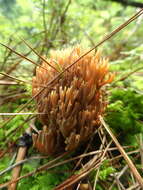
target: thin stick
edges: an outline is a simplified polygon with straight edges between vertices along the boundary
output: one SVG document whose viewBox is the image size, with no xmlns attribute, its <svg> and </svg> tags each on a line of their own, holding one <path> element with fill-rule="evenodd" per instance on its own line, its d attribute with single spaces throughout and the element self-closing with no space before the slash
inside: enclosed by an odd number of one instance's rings
<svg viewBox="0 0 143 190">
<path fill-rule="evenodd" d="M 96 190 L 96 186 L 99 174 L 100 169 L 100 165 L 99 168 L 97 170 L 96 177 L 95 175 L 94 183 L 93 190 Z"/>
<path fill-rule="evenodd" d="M 112 85 L 114 85 L 116 82 L 125 80 L 126 79 L 131 75 L 137 72 L 138 71 L 143 69 L 143 67 L 138 67 L 140 68 L 137 68 L 134 70 L 126 74 L 120 78 L 115 81 L 114 81 Z"/>
<path fill-rule="evenodd" d="M 44 58 L 34 49 L 28 44 L 30 43 L 27 43 L 24 39 L 20 38 L 34 53 L 48 65 L 58 72 L 60 72 L 52 65 Z"/>
<path fill-rule="evenodd" d="M 0 72 L 1 75 L 8 77 L 12 79 L 23 83 L 28 83 L 26 84 L 32 85 L 32 82 L 29 82 L 19 79 L 8 74 L 3 72 Z M 18 86 L 19 83 L 9 81 L 6 83 L 5 81 L 5 83 L 1 80 L 0 79 L 1 84 L 6 84 L 4 83 L 8 84 L 17 84 Z M 46 88 L 46 85 L 41 84 L 38 86 Z M 8 83 L 8 82 L 9 82 L 10 83 Z"/>
<path fill-rule="evenodd" d="M 11 81 L 0 80 L 0 85 L 19 85 L 17 82 Z"/>
<path fill-rule="evenodd" d="M 101 115 L 99 118 L 102 124 L 108 133 L 111 137 L 114 142 L 118 148 L 118 149 L 126 161 L 129 167 L 133 173 L 136 179 L 142 188 L 143 188 L 143 180 L 136 168 L 133 163 L 124 150 L 120 144 L 115 136 L 107 125 Z"/>
<path fill-rule="evenodd" d="M 23 146 L 25 147 L 21 147 L 19 148 L 16 160 L 16 163 L 24 159 L 27 151 L 27 146 Z M 13 170 L 12 172 L 12 176 L 11 181 L 16 180 L 20 175 L 22 167 L 22 165 L 18 165 L 20 166 L 16 166 Z M 10 186 L 8 186 L 8 190 L 16 190 L 17 186 L 17 182 L 10 184 Z M 29 128 L 25 131 L 29 134 L 31 134 L 31 128 Z"/>
<path fill-rule="evenodd" d="M 20 82 L 30 84 L 31 86 L 32 83 L 19 79 L 8 74 L 3 72 L 0 72 L 0 74 L 10 78 L 14 80 L 16 80 Z"/>
<path fill-rule="evenodd" d="M 24 159 L 25 156 L 27 151 L 27 147 L 20 147 L 18 151 L 17 160 L 16 158 L 16 163 Z M 12 172 L 12 180 L 11 178 L 12 181 L 17 179 L 20 175 L 21 169 L 21 165 L 20 165 L 16 167 L 15 167 Z M 8 187 L 8 190 L 15 190 L 17 186 L 17 182 L 13 183 Z"/>
<path fill-rule="evenodd" d="M 21 54 L 17 52 L 13 49 L 2 43 L 0 43 L 0 44 L 8 49 L 17 55 L 28 61 L 37 66 L 42 68 L 47 71 L 49 71 L 49 70 L 37 63 L 36 63 L 32 60 Z"/>
<path fill-rule="evenodd" d="M 10 116 L 23 115 L 43 115 L 47 113 L 0 113 L 0 116 Z"/>
</svg>

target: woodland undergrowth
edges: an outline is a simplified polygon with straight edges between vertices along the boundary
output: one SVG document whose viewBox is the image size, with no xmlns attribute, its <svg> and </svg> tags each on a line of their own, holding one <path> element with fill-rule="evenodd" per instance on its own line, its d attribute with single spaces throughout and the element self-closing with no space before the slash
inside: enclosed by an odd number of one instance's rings
<svg viewBox="0 0 143 190">
<path fill-rule="evenodd" d="M 143 153 L 142 149 L 143 145 L 143 83 L 142 75 L 143 49 L 142 31 L 143 33 L 142 20 L 142 15 L 136 21 L 132 23 L 114 37 L 106 42 L 99 48 L 103 55 L 109 58 L 110 67 L 110 71 L 116 74 L 113 82 L 106 87 L 106 97 L 108 104 L 104 116 L 103 125 L 99 127 L 95 134 L 92 135 L 87 143 L 83 144 L 74 151 L 66 154 L 58 155 L 54 157 L 42 155 L 34 148 L 30 146 L 23 162 L 22 170 L 19 176 L 25 176 L 19 180 L 17 190 L 27 189 L 36 190 L 43 189 L 41 190 L 79 189 L 83 190 L 93 189 L 101 190 L 108 189 L 112 190 L 123 189 L 142 189 L 134 174 L 136 168 L 140 176 L 143 176 Z M 34 131 L 41 129 L 41 124 L 36 115 L 35 102 L 31 99 L 32 87 L 31 89 L 32 78 L 35 73 L 36 65 L 23 57 L 27 57 L 35 63 L 41 64 L 41 59 L 39 55 L 47 58 L 51 49 L 60 49 L 80 43 L 86 46 L 93 47 L 108 33 L 112 31 L 138 11 L 137 8 L 126 6 L 110 1 L 97 1 L 85 0 L 74 2 L 70 0 L 66 1 L 38 1 L 34 0 L 30 1 L 18 0 L 11 3 L 1 1 L 0 16 L 1 25 L 0 28 L 0 42 L 13 49 L 11 50 L 0 46 L 0 140 L 0 189 L 7 189 L 5 184 L 11 180 L 11 174 L 15 161 L 20 136 L 31 126 Z M 126 154 L 121 153 L 119 146 L 116 145 L 112 137 L 105 128 L 109 127 L 124 150 Z M 125 154 L 132 160 L 135 168 L 131 169 L 128 163 L 125 159 Z M 25 44 L 22 38 L 32 47 L 31 49 Z M 20 52 L 23 56 L 19 56 L 13 52 Z M 4 9 L 10 10 L 5 14 Z M 23 106 L 22 114 L 19 112 Z"/>
</svg>

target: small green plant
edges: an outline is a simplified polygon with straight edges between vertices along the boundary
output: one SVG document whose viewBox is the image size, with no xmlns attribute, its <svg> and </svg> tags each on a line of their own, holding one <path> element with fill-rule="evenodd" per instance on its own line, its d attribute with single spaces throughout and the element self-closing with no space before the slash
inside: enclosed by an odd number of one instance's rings
<svg viewBox="0 0 143 190">
<path fill-rule="evenodd" d="M 122 142 L 129 143 L 133 144 L 135 139 L 135 135 L 143 132 L 143 125 L 142 121 L 143 109 L 142 110 L 143 104 L 143 97 L 141 93 L 130 87 L 128 89 L 122 88 L 116 88 L 112 89 L 110 100 L 107 110 L 106 120 L 109 125 L 114 131 L 118 136 L 121 141 L 122 139 Z"/>
<path fill-rule="evenodd" d="M 99 175 L 99 179 L 104 180 L 106 180 L 110 175 L 111 174 L 115 173 L 116 169 L 111 166 L 108 160 L 105 160 L 100 168 Z"/>
<path fill-rule="evenodd" d="M 71 166 L 70 164 L 66 164 L 61 166 L 54 168 L 56 169 L 52 169 L 49 171 L 45 171 L 41 173 L 35 175 L 28 178 L 26 178 L 20 181 L 18 190 L 28 189 L 28 188 L 32 190 L 50 190 L 54 189 L 54 187 L 62 182 L 70 176 L 70 172 Z M 35 167 L 34 165 L 36 164 L 37 165 L 35 161 L 35 164 L 32 161 L 32 165 L 30 164 L 26 164 L 23 169 L 23 174 L 25 171 L 25 173 L 29 172 L 34 169 L 35 169 Z M 33 166 L 34 168 L 32 168 Z"/>
<path fill-rule="evenodd" d="M 101 166 L 100 165 L 98 176 L 98 181 L 100 181 L 101 179 L 102 182 L 107 181 L 111 174 L 115 173 L 116 171 L 116 169 L 112 166 L 111 165 L 109 161 L 110 160 L 105 160 Z M 95 177 L 97 173 L 97 170 L 93 170 L 90 175 L 90 176 L 92 183 L 94 183 Z M 100 183 L 98 184 L 97 182 L 96 189 L 98 190 L 102 190 L 103 188 L 100 184 Z"/>
</svg>

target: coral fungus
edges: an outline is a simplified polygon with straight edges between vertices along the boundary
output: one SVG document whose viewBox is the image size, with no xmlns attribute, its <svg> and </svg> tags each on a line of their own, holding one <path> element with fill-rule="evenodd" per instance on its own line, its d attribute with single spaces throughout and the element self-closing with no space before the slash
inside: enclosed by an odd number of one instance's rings
<svg viewBox="0 0 143 190">
<path fill-rule="evenodd" d="M 103 86 L 108 83 L 112 82 L 113 78 L 113 74 L 109 73 L 108 60 L 104 58 L 102 58 L 99 52 L 95 53 L 90 53 L 81 59 L 67 71 L 63 73 L 61 77 L 54 82 L 51 86 L 44 89 L 42 93 L 35 97 L 37 105 L 38 112 L 45 114 L 39 116 L 39 118 L 44 127 L 39 133 L 33 135 L 34 146 L 41 152 L 45 154 L 52 154 L 58 151 L 61 146 L 67 151 L 73 150 L 77 147 L 82 143 L 88 140 L 91 135 L 95 132 L 100 125 L 99 116 L 103 114 L 106 106 L 105 95 Z M 42 90 L 42 86 L 47 84 L 50 80 L 54 78 L 59 72 L 63 71 L 66 67 L 74 62 L 86 52 L 86 50 L 80 46 L 77 46 L 73 48 L 69 48 L 59 51 L 52 51 L 48 60 L 48 62 L 56 68 L 56 70 L 49 66 L 43 61 L 42 66 L 47 69 L 44 69 L 38 66 L 36 70 L 36 75 L 33 79 L 33 97 Z"/>
</svg>

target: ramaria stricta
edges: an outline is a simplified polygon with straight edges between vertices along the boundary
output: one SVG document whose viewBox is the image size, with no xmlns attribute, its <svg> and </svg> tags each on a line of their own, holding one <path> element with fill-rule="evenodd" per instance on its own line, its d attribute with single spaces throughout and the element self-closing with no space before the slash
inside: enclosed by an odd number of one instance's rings
<svg viewBox="0 0 143 190">
<path fill-rule="evenodd" d="M 90 137 L 97 129 L 100 126 L 99 115 L 103 115 L 106 106 L 105 95 L 103 86 L 113 81 L 113 74 L 109 73 L 108 68 L 108 63 L 107 59 L 101 57 L 99 52 L 96 53 L 90 53 L 81 59 L 73 66 L 67 71 L 62 74 L 62 76 L 51 85 L 43 90 L 35 99 L 37 103 L 38 112 L 45 114 L 39 116 L 40 121 L 43 125 L 43 129 L 38 134 L 34 134 L 33 137 L 34 146 L 42 153 L 51 155 L 59 151 L 60 147 L 62 147 L 67 151 L 73 150 L 77 148 L 80 144 L 88 140 Z M 60 51 L 52 51 L 48 60 L 48 61 L 56 70 L 51 67 L 49 67 L 47 63 L 43 62 L 42 65 L 45 68 L 37 67 L 36 71 L 36 75 L 33 79 L 33 97 L 42 90 L 42 86 L 47 84 L 51 80 L 60 72 L 66 68 L 66 67 L 74 62 L 82 55 L 87 51 L 79 46 L 77 46 L 72 49 L 72 48 L 65 49 Z"/>
</svg>

